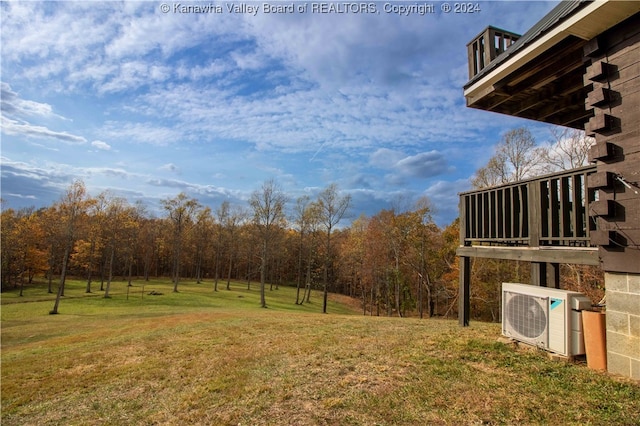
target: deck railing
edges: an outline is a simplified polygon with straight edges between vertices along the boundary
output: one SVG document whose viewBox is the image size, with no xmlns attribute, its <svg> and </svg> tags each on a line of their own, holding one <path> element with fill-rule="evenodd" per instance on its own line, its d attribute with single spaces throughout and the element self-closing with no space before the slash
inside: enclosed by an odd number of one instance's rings
<svg viewBox="0 0 640 426">
<path fill-rule="evenodd" d="M 595 165 L 580 168 L 485 189 L 460 194 L 461 242 L 462 246 L 481 245 L 496 245 L 520 247 L 558 246 L 563 247 L 589 247 L 590 231 L 595 229 L 594 222 L 589 220 L 589 205 L 596 197 L 595 191 L 587 188 L 587 176 L 596 171 Z"/>
<path fill-rule="evenodd" d="M 587 177 L 596 172 L 596 166 L 588 166 L 494 187 L 460 194 L 460 245 L 457 250 L 460 260 L 459 321 L 462 326 L 469 325 L 471 266 L 470 259 L 480 257 L 531 262 L 531 285 L 559 287 L 560 279 L 560 263 L 599 265 L 598 248 L 590 244 L 590 233 L 595 230 L 595 221 L 590 218 L 590 205 L 597 199 L 597 193 L 587 185 Z"/>
</svg>

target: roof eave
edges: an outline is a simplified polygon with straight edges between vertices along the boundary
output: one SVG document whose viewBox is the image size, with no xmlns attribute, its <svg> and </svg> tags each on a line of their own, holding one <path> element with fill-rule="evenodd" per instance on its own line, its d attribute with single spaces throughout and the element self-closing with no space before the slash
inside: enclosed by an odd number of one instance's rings
<svg viewBox="0 0 640 426">
<path fill-rule="evenodd" d="M 543 54 L 555 45 L 570 35 L 586 40 L 590 40 L 636 13 L 640 12 L 640 2 L 612 0 L 598 0 L 587 4 L 544 33 L 524 47 L 476 81 L 471 80 L 464 88 L 464 95 L 467 100 L 467 105 L 473 105 L 476 101 L 492 91 L 494 85 L 521 67 Z"/>
</svg>

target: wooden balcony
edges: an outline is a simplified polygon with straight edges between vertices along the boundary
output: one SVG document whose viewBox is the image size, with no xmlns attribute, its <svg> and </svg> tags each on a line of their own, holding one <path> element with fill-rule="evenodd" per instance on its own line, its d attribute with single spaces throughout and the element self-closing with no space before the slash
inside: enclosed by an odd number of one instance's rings
<svg viewBox="0 0 640 426">
<path fill-rule="evenodd" d="M 471 79 L 478 74 L 496 58 L 519 39 L 521 35 L 499 29 L 493 26 L 489 26 L 469 43 L 467 44 L 469 71 L 469 78 Z"/>
<path fill-rule="evenodd" d="M 467 325 L 469 320 L 470 258 L 476 257 L 523 261 L 531 262 L 531 284 L 558 287 L 559 283 L 559 267 L 560 263 L 599 265 L 598 248 L 591 245 L 591 232 L 595 230 L 595 221 L 590 215 L 591 209 L 597 205 L 597 191 L 588 187 L 588 176 L 596 173 L 596 165 L 576 169 L 460 194 L 460 244 L 456 253 L 461 257 L 460 268 L 460 325 Z"/>
</svg>

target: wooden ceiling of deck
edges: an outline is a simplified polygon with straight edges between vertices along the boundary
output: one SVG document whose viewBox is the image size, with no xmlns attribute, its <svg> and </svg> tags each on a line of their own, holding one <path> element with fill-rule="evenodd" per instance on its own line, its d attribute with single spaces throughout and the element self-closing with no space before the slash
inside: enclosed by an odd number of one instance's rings
<svg viewBox="0 0 640 426">
<path fill-rule="evenodd" d="M 545 54 L 544 58 L 531 61 L 497 83 L 481 97 L 467 101 L 469 107 L 580 129 L 584 129 L 584 125 L 593 114 L 593 110 L 585 108 L 585 99 L 591 85 L 585 85 L 583 76 L 587 65 L 583 60 L 583 48 L 587 42 L 575 36 L 568 36 Z"/>
</svg>

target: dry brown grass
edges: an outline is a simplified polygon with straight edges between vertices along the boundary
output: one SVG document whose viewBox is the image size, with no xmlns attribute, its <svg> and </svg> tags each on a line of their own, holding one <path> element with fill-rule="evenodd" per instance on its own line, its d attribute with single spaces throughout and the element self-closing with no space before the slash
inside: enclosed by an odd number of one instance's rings
<svg viewBox="0 0 640 426">
<path fill-rule="evenodd" d="M 142 309 L 113 311 L 108 315 L 94 313 L 61 315 L 54 318 L 43 315 L 18 321 L 18 315 L 3 312 L 2 387 L 2 425 L 118 425 L 127 424 L 190 425 L 342 425 L 511 424 L 632 424 L 640 422 L 640 386 L 588 370 L 585 366 L 552 362 L 538 352 L 520 352 L 496 342 L 500 328 L 494 324 L 474 323 L 471 328 L 460 329 L 455 321 L 384 318 L 345 315 L 284 312 L 271 309 L 235 309 L 230 305 L 224 308 L 176 307 L 152 315 Z"/>
</svg>

